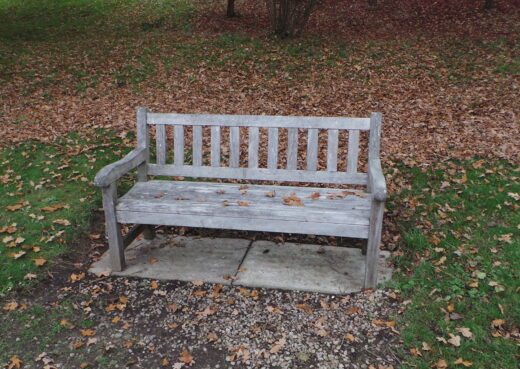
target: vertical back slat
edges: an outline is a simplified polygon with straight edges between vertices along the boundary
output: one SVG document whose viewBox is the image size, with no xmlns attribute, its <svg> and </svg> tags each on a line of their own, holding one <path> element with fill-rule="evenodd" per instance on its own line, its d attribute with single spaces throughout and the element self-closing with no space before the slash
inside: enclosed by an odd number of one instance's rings
<svg viewBox="0 0 520 369">
<path fill-rule="evenodd" d="M 157 160 L 157 164 L 162 165 L 166 164 L 166 130 L 165 125 L 156 125 L 156 144 Z"/>
<path fill-rule="evenodd" d="M 184 126 L 180 125 L 175 125 L 174 128 L 174 165 L 179 166 L 185 165 L 184 164 Z"/>
<path fill-rule="evenodd" d="M 235 168 L 239 167 L 240 151 L 240 128 L 238 127 L 231 127 L 230 130 L 230 167 Z"/>
<path fill-rule="evenodd" d="M 313 171 L 317 171 L 318 148 L 318 133 L 319 133 L 318 129 L 308 129 L 307 146 L 307 170 Z"/>
<path fill-rule="evenodd" d="M 288 128 L 288 138 L 287 161 L 287 169 L 292 170 L 297 170 L 297 163 L 298 141 L 298 128 Z"/>
<path fill-rule="evenodd" d="M 221 137 L 221 130 L 220 126 L 212 126 L 211 129 L 211 166 L 214 167 L 219 167 L 220 165 L 220 153 L 221 145 L 220 141 Z"/>
<path fill-rule="evenodd" d="M 338 143 L 338 136 L 339 130 L 335 129 L 328 130 L 327 149 L 327 171 L 332 172 L 336 172 L 337 170 Z"/>
<path fill-rule="evenodd" d="M 150 152 L 149 148 L 150 144 L 150 140 L 147 121 L 148 115 L 148 109 L 140 107 L 137 110 L 137 135 L 138 147 L 143 147 L 147 149 L 146 158 L 146 162 L 138 166 L 138 181 L 140 182 L 147 181 L 148 177 L 148 169 L 147 164 L 150 160 Z"/>
<path fill-rule="evenodd" d="M 349 133 L 347 164 L 347 173 L 357 173 L 357 168 L 359 152 L 359 130 L 350 130 Z"/>
<path fill-rule="evenodd" d="M 249 127 L 249 131 L 248 162 L 248 167 L 251 168 L 258 168 L 258 160 L 259 138 L 259 128 L 257 127 Z"/>
<path fill-rule="evenodd" d="M 382 113 L 371 113 L 370 122 L 369 150 L 368 151 L 369 161 L 371 158 L 375 159 L 379 158 L 380 154 L 380 143 L 381 129 Z"/>
<path fill-rule="evenodd" d="M 193 137 L 192 141 L 193 153 L 193 166 L 202 166 L 202 126 L 193 126 Z"/>
<path fill-rule="evenodd" d="M 278 163 L 278 139 L 279 133 L 278 128 L 269 128 L 268 131 L 268 169 L 277 169 Z"/>
</svg>

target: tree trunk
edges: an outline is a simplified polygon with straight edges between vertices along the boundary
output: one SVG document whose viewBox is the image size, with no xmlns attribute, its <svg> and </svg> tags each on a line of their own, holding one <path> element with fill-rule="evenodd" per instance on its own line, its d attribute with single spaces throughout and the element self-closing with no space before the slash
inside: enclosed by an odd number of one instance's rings
<svg viewBox="0 0 520 369">
<path fill-rule="evenodd" d="M 272 26 L 274 33 L 282 38 L 286 38 L 298 36 L 303 30 L 318 0 L 266 0 L 267 9 L 271 19 Z"/>
<path fill-rule="evenodd" d="M 493 0 L 485 0 L 484 9 L 490 9 L 494 8 L 495 4 L 495 1 Z"/>
<path fill-rule="evenodd" d="M 377 0 L 368 0 L 369 8 L 371 10 L 375 10 L 377 7 Z"/>
<path fill-rule="evenodd" d="M 235 0 L 227 0 L 227 14 L 226 12 L 227 17 L 234 17 L 235 15 L 234 4 Z"/>
</svg>

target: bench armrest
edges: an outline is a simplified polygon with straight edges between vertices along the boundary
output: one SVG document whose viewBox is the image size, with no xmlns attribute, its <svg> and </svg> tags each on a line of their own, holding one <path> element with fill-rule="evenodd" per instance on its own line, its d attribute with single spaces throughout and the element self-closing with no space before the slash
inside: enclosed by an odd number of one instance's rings
<svg viewBox="0 0 520 369">
<path fill-rule="evenodd" d="M 386 182 L 382 171 L 381 162 L 379 158 L 373 158 L 369 160 L 368 167 L 368 171 L 369 187 L 370 191 L 373 195 L 373 198 L 377 201 L 383 202 L 386 200 L 387 196 Z"/>
<path fill-rule="evenodd" d="M 100 187 L 104 187 L 108 186 L 119 179 L 125 174 L 138 166 L 142 163 L 146 161 L 148 150 L 147 148 L 139 147 L 130 152 L 122 159 L 106 166 L 98 172 L 94 180 L 94 185 Z"/>
</svg>

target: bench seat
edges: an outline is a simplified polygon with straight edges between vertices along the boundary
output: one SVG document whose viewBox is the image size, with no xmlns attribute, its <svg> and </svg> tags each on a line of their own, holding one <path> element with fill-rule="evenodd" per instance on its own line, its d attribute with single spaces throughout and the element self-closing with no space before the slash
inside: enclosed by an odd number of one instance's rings
<svg viewBox="0 0 520 369">
<path fill-rule="evenodd" d="M 155 225 L 182 226 L 210 228 L 223 228 L 239 230 L 264 231 L 368 238 L 370 212 L 372 196 L 364 191 L 323 188 L 263 185 L 245 185 L 226 183 L 175 181 L 153 180 L 146 182 L 139 182 L 126 194 L 119 199 L 116 208 L 117 219 L 124 223 L 137 223 Z M 284 204 L 283 198 L 293 194 L 300 199 L 304 206 L 290 206 Z M 318 192 L 320 198 L 314 199 L 309 197 Z"/>
</svg>

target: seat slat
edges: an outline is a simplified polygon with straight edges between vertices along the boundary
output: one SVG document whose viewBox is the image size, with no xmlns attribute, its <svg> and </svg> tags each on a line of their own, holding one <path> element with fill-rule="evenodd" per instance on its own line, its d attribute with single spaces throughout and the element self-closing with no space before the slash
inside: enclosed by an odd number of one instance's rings
<svg viewBox="0 0 520 369">
<path fill-rule="evenodd" d="M 288 128 L 288 137 L 287 160 L 287 170 L 296 170 L 297 166 L 298 141 L 298 128 Z"/>
<path fill-rule="evenodd" d="M 279 133 L 278 128 L 269 128 L 268 131 L 268 169 L 277 169 L 278 165 L 278 141 Z"/>
<path fill-rule="evenodd" d="M 211 129 L 211 166 L 214 167 L 220 167 L 221 134 L 221 130 L 220 126 L 212 126 Z"/>
<path fill-rule="evenodd" d="M 259 128 L 257 127 L 249 127 L 249 131 L 248 162 L 248 167 L 251 168 L 258 168 L 258 161 L 259 139 Z"/>
<path fill-rule="evenodd" d="M 193 138 L 192 142 L 193 150 L 193 165 L 196 166 L 201 166 L 202 164 L 202 126 L 193 126 Z"/>
<path fill-rule="evenodd" d="M 169 183 L 165 181 L 156 181 L 156 184 L 163 182 L 159 188 L 151 188 L 145 184 L 136 186 L 118 201 L 117 210 L 150 213 L 179 214 L 212 216 L 214 215 L 277 220 L 291 220 L 308 222 L 369 225 L 370 198 L 361 198 L 357 196 L 350 196 L 339 199 L 330 200 L 325 197 L 315 200 L 302 196 L 299 188 L 293 188 L 284 192 L 278 187 L 279 195 L 272 197 L 266 197 L 265 192 L 272 186 L 258 186 L 259 191 L 241 194 L 237 185 L 229 185 L 228 192 L 222 194 L 217 192 L 212 184 L 192 182 L 189 188 L 179 189 L 174 185 L 180 182 Z M 290 194 L 291 192 L 301 196 L 300 200 L 306 205 L 302 207 L 284 205 L 282 193 Z M 238 201 L 247 202 L 248 206 L 241 206 Z M 227 206 L 221 204 L 227 199 Z"/>
<path fill-rule="evenodd" d="M 240 154 L 240 128 L 238 127 L 231 127 L 230 130 L 230 167 L 233 168 L 238 168 L 239 166 Z"/>
<path fill-rule="evenodd" d="M 184 165 L 184 126 L 180 125 L 176 125 L 175 127 L 174 125 L 174 165 L 176 166 L 180 166 Z"/>
<path fill-rule="evenodd" d="M 317 170 L 318 150 L 318 137 L 319 129 L 308 129 L 307 146 L 307 170 L 312 171 Z"/>
<path fill-rule="evenodd" d="M 166 162 L 166 132 L 165 125 L 157 125 L 156 128 L 156 140 L 157 164 L 164 165 Z"/>
<path fill-rule="evenodd" d="M 199 227 L 221 229 L 244 230 L 257 231 L 280 232 L 300 234 L 314 234 L 319 235 L 351 237 L 364 239 L 368 238 L 368 226 L 362 225 L 336 224 L 282 220 L 276 220 L 227 216 L 199 216 L 195 215 L 187 216 L 183 214 L 171 214 L 166 217 L 163 213 L 149 213 L 125 211 L 121 211 L 117 213 L 118 220 L 125 223 L 136 223 L 143 222 L 149 224 L 172 226 Z"/>
<path fill-rule="evenodd" d="M 359 130 L 350 130 L 349 133 L 348 149 L 347 166 L 347 173 L 357 173 L 357 169 L 359 150 Z"/>
<path fill-rule="evenodd" d="M 327 155 L 327 171 L 332 172 L 336 172 L 337 170 L 338 143 L 338 130 L 328 130 Z"/>
</svg>

